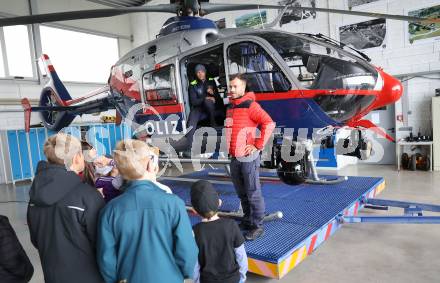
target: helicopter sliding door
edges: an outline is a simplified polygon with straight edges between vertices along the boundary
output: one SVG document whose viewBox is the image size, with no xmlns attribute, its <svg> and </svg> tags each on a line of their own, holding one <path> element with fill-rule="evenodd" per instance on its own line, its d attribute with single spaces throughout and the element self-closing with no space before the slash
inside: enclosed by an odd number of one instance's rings
<svg viewBox="0 0 440 283">
<path fill-rule="evenodd" d="M 189 89 L 200 83 L 195 70 L 196 65 L 203 65 L 206 70 L 206 79 L 210 86 L 215 86 L 216 97 L 215 108 L 215 113 L 216 123 L 219 125 L 223 125 L 226 112 L 223 101 L 226 96 L 226 79 L 223 54 L 223 45 L 221 44 L 210 48 L 201 50 L 183 58 L 181 61 L 181 72 L 182 90 L 185 103 L 185 107 L 186 113 L 189 113 L 188 117 L 191 117 L 191 111 L 194 110 L 194 105 L 191 105 L 191 101 L 189 97 Z M 204 126 L 212 126 L 209 121 L 209 120 L 205 114 L 197 123 L 197 127 Z"/>
</svg>

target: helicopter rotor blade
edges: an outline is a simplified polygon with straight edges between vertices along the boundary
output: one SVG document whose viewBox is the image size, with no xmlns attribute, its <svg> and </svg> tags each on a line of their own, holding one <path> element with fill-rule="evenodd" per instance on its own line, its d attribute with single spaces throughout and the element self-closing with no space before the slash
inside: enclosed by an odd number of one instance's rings
<svg viewBox="0 0 440 283">
<path fill-rule="evenodd" d="M 100 18 L 109 17 L 132 13 L 145 12 L 176 13 L 178 6 L 174 4 L 159 4 L 159 5 L 132 7 L 126 7 L 106 9 L 102 9 L 86 10 L 62 12 L 23 16 L 0 18 L 0 26 L 4 26 L 21 25 L 41 23 L 61 21 L 85 19 Z"/>
<path fill-rule="evenodd" d="M 50 22 L 109 17 L 132 13 L 147 12 L 172 13 L 178 13 L 178 10 L 182 8 L 179 4 L 161 4 L 149 6 L 147 5 L 136 7 L 126 7 L 107 9 L 84 10 L 52 13 L 23 16 L 0 18 L 0 26 L 23 25 Z M 323 12 L 339 14 L 353 15 L 369 17 L 382 18 L 412 22 L 431 23 L 436 23 L 440 22 L 440 18 L 426 18 L 414 17 L 403 15 L 398 15 L 368 12 L 353 11 L 312 7 L 299 7 L 291 6 L 290 9 L 297 10 L 305 10 L 315 12 Z M 274 5 L 244 4 L 232 4 L 210 3 L 201 2 L 200 6 L 203 15 L 216 12 L 233 11 L 255 9 L 277 9 L 282 10 L 286 6 Z"/>
<path fill-rule="evenodd" d="M 382 18 L 412 22 L 433 23 L 440 23 L 440 18 L 427 18 L 415 17 L 403 15 L 399 15 L 379 13 L 371 12 L 365 12 L 349 10 L 332 9 L 324 8 L 310 7 L 294 6 L 290 6 L 289 9 L 296 10 L 303 10 L 319 12 L 324 12 L 338 14 L 354 15 L 361 16 L 378 18 Z M 201 3 L 201 10 L 206 14 L 218 12 L 229 11 L 233 11 L 251 9 L 282 9 L 286 6 L 269 5 L 247 4 L 232 4 L 210 3 Z"/>
<path fill-rule="evenodd" d="M 440 18 L 427 18 L 415 17 L 403 15 L 387 14 L 371 12 L 365 12 L 349 10 L 331 9 L 326 8 L 308 7 L 293 7 L 292 5 L 291 9 L 298 10 L 304 10 L 320 12 L 325 12 L 337 14 L 341 14 L 361 16 L 379 18 L 384 18 L 388 19 L 406 21 L 411 22 L 434 23 L 440 23 Z"/>
<path fill-rule="evenodd" d="M 230 11 L 246 10 L 255 9 L 282 9 L 286 6 L 275 5 L 271 5 L 251 4 L 232 4 L 210 3 L 205 3 L 201 2 L 200 5 L 204 15 L 212 13 Z"/>
</svg>

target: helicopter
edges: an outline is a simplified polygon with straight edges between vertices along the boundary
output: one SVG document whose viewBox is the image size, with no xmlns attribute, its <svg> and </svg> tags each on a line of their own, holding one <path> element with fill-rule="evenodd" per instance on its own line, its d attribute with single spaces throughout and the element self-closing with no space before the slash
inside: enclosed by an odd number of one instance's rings
<svg viewBox="0 0 440 283">
<path fill-rule="evenodd" d="M 198 64 L 204 64 L 210 77 L 214 79 L 226 106 L 228 102 L 229 75 L 239 73 L 245 74 L 249 90 L 254 92 L 257 100 L 273 119 L 278 129 L 271 144 L 269 158 L 264 163 L 265 167 L 276 169 L 281 180 L 289 185 L 303 183 L 313 172 L 309 156 L 310 150 L 299 160 L 289 161 L 282 158 L 283 153 L 296 152 L 304 140 L 309 144 L 314 142 L 313 137 L 316 131 L 333 134 L 337 129 L 348 126 L 355 129 L 358 134 L 357 138 L 349 137 L 343 141 L 343 146 L 354 145 L 353 151 L 345 154 L 362 158 L 371 150 L 371 144 L 362 135 L 364 129 L 371 129 L 392 141 L 388 134 L 363 117 L 373 110 L 395 102 L 401 97 L 403 90 L 401 83 L 378 67 L 372 65 L 367 55 L 321 34 L 291 33 L 275 29 L 287 8 L 314 12 L 324 12 L 384 18 L 420 23 L 436 22 L 440 20 L 405 16 L 309 7 L 250 4 L 220 4 L 207 1 L 189 0 L 179 1 L 171 0 L 170 4 L 148 5 L 137 7 L 87 10 L 23 16 L 0 19 L 0 26 L 38 23 L 104 17 L 140 12 L 175 13 L 163 25 L 156 39 L 134 49 L 118 60 L 111 68 L 107 85 L 82 97 L 73 99 L 63 84 L 50 61 L 49 56 L 44 54 L 40 58 L 45 69 L 48 81 L 42 89 L 38 106 L 31 106 L 27 98 L 22 100 L 25 118 L 25 130 L 29 130 L 31 112 L 40 112 L 43 125 L 48 129 L 58 131 L 70 124 L 76 116 L 116 109 L 117 123 L 128 117 L 142 127 L 147 135 L 184 137 L 173 145 L 181 152 L 190 147 L 195 129 L 188 130 L 186 125 L 191 108 L 187 92 L 191 81 L 195 79 L 194 67 Z M 248 9 L 275 9 L 282 11 L 272 23 L 257 28 L 236 28 L 218 29 L 215 22 L 202 17 L 210 13 L 243 10 Z M 209 126 L 206 120 L 199 123 L 198 127 Z M 94 100 L 89 100 L 103 93 L 105 97 Z M 287 136 L 292 142 L 287 144 L 283 141 Z M 218 117 L 220 123 L 223 118 L 225 113 L 221 113 Z M 215 129 L 221 136 L 222 126 Z M 301 134 L 299 129 L 305 129 L 305 135 Z"/>
</svg>

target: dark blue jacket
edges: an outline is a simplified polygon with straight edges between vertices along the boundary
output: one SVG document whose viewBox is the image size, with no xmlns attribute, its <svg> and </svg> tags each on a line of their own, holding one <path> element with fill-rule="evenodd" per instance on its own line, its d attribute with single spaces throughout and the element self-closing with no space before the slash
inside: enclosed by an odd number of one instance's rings
<svg viewBox="0 0 440 283">
<path fill-rule="evenodd" d="M 33 274 L 34 270 L 32 265 L 22 246 L 19 241 L 15 232 L 6 216 L 0 215 L 0 278 L 2 283 L 20 283 L 29 282 Z"/>
<path fill-rule="evenodd" d="M 183 201 L 175 195 L 168 194 L 150 181 L 139 180 L 130 182 L 122 195 L 110 201 L 102 211 L 98 231 L 98 263 L 105 281 L 113 283 L 125 279 L 131 283 L 147 283 L 152 282 L 182 283 L 184 279 L 192 277 L 198 254 L 198 250 L 195 241 L 187 212 Z"/>
<path fill-rule="evenodd" d="M 190 84 L 189 90 L 189 94 L 190 102 L 192 107 L 200 107 L 203 103 L 203 102 L 208 95 L 207 91 L 208 87 L 212 87 L 214 92 L 214 97 L 216 100 L 216 105 L 219 104 L 223 104 L 218 92 L 217 86 L 216 85 L 214 79 L 210 78 L 209 78 L 204 81 L 201 81 L 197 79 L 192 81 Z"/>
<path fill-rule="evenodd" d="M 27 221 L 32 243 L 38 250 L 43 270 L 45 283 L 99 283 L 103 282 L 96 260 L 96 235 L 99 213 L 105 202 L 97 190 L 89 185 L 83 183 L 78 175 L 71 171 L 67 171 L 64 165 L 51 164 L 45 161 L 39 161 L 37 168 L 37 172 L 29 193 L 30 199 L 27 214 Z"/>
</svg>

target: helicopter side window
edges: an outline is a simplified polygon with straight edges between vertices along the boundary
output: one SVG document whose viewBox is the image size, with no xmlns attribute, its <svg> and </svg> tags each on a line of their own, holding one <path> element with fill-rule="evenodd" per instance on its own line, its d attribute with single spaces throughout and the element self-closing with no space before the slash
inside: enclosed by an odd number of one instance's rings
<svg viewBox="0 0 440 283">
<path fill-rule="evenodd" d="M 228 56 L 228 65 L 230 74 L 242 73 L 246 76 L 248 83 L 248 90 L 258 93 L 273 92 L 284 92 L 291 89 L 291 85 L 283 73 L 274 61 L 264 49 L 256 43 L 250 42 L 240 42 L 229 47 L 227 52 Z"/>
<path fill-rule="evenodd" d="M 143 79 L 143 87 L 144 91 L 145 99 L 150 105 L 155 106 L 168 105 L 173 104 L 177 104 L 177 100 L 176 91 L 174 84 L 174 65 L 169 65 L 161 68 L 148 73 L 144 74 Z"/>
</svg>

